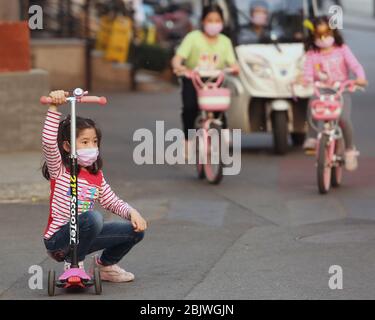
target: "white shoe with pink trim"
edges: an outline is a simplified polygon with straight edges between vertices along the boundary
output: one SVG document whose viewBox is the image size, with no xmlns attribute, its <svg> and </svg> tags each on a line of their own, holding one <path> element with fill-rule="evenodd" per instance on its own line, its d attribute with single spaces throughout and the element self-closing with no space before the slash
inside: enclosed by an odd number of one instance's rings
<svg viewBox="0 0 375 320">
<path fill-rule="evenodd" d="M 129 282 L 134 281 L 135 277 L 132 273 L 126 271 L 118 266 L 117 264 L 109 266 L 104 266 L 100 263 L 99 258 L 97 255 L 95 258 L 95 266 L 99 269 L 101 280 L 104 281 L 112 282 L 117 283 Z"/>
</svg>

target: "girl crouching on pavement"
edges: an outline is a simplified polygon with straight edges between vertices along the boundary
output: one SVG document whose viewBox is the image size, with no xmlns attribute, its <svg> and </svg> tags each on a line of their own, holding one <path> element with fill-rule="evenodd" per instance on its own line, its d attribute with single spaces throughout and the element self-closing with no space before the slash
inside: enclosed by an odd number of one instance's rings
<svg viewBox="0 0 375 320">
<path fill-rule="evenodd" d="M 147 224 L 138 211 L 117 197 L 105 179 L 102 170 L 103 163 L 100 152 L 101 140 L 101 132 L 92 120 L 77 117 L 77 133 L 76 142 L 79 168 L 78 175 L 78 192 L 79 236 L 78 254 L 79 264 L 82 268 L 85 257 L 92 252 L 103 250 L 101 256 L 96 256 L 95 262 L 98 266 L 102 281 L 119 282 L 128 282 L 134 280 L 134 275 L 117 265 L 132 248 L 143 239 Z M 58 106 L 64 104 L 68 94 L 63 91 L 55 91 L 50 93 L 52 101 L 45 120 L 42 137 L 42 143 L 45 162 L 43 166 L 43 175 L 51 183 L 50 206 L 50 211 L 48 223 L 44 233 L 44 243 L 49 253 L 58 260 L 66 259 L 64 268 L 68 269 L 71 265 L 68 257 L 69 249 L 70 187 L 69 160 L 70 144 L 70 116 L 62 121 Z M 104 222 L 102 214 L 93 210 L 96 200 L 105 209 L 123 218 L 123 221 Z"/>
</svg>

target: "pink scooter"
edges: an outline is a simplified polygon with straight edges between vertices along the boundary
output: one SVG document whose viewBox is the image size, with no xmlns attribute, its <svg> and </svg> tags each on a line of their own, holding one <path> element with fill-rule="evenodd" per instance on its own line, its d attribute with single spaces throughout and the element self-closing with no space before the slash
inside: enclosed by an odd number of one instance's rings
<svg viewBox="0 0 375 320">
<path fill-rule="evenodd" d="M 84 269 L 79 268 L 78 253 L 79 236 L 78 213 L 78 201 L 77 197 L 78 183 L 77 176 L 78 168 L 76 148 L 76 103 L 94 103 L 104 105 L 107 103 L 107 99 L 103 97 L 87 96 L 88 92 L 86 92 L 81 89 L 75 89 L 72 97 L 67 98 L 71 105 L 71 135 L 70 175 L 71 202 L 70 231 L 70 249 L 71 267 L 67 270 L 56 280 L 56 274 L 54 270 L 50 270 L 48 276 L 48 292 L 49 296 L 55 296 L 55 288 L 87 288 L 93 286 L 95 287 L 95 293 L 99 296 L 102 292 L 102 287 L 100 275 L 98 268 L 94 268 L 92 278 L 87 274 Z M 62 262 L 66 257 L 64 253 L 60 252 L 48 252 L 51 257 L 58 262 Z M 48 97 L 42 97 L 39 101 L 43 104 L 52 104 L 52 99 Z"/>
</svg>

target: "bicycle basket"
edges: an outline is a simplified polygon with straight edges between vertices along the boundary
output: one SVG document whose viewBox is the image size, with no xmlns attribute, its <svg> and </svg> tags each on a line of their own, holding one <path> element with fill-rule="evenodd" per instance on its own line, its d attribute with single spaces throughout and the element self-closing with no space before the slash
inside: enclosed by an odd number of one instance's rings
<svg viewBox="0 0 375 320">
<path fill-rule="evenodd" d="M 315 120 L 322 121 L 332 121 L 337 120 L 340 118 L 342 111 L 342 106 L 340 102 L 336 100 L 332 101 L 333 100 L 330 101 L 314 100 L 311 105 L 311 110 L 312 116 Z"/>
<path fill-rule="evenodd" d="M 224 112 L 228 110 L 230 106 L 231 98 L 231 93 L 229 89 L 225 88 L 206 88 L 198 90 L 198 104 L 201 110 L 211 112 Z"/>
</svg>

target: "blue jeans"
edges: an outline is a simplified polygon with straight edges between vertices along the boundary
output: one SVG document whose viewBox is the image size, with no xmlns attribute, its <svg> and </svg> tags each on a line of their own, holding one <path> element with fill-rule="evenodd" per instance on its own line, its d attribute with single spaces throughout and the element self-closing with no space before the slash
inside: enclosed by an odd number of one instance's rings
<svg viewBox="0 0 375 320">
<path fill-rule="evenodd" d="M 122 221 L 104 222 L 102 214 L 96 211 L 90 211 L 79 215 L 79 234 L 78 257 L 79 261 L 83 261 L 88 254 L 104 249 L 100 258 L 103 265 L 107 266 L 117 264 L 132 248 L 135 245 L 142 240 L 144 236 L 144 232 L 136 233 L 130 221 Z M 45 246 L 49 252 L 55 252 L 57 251 L 69 253 L 69 223 L 65 225 L 48 240 L 44 239 Z M 68 254 L 64 260 L 71 262 Z"/>
</svg>

